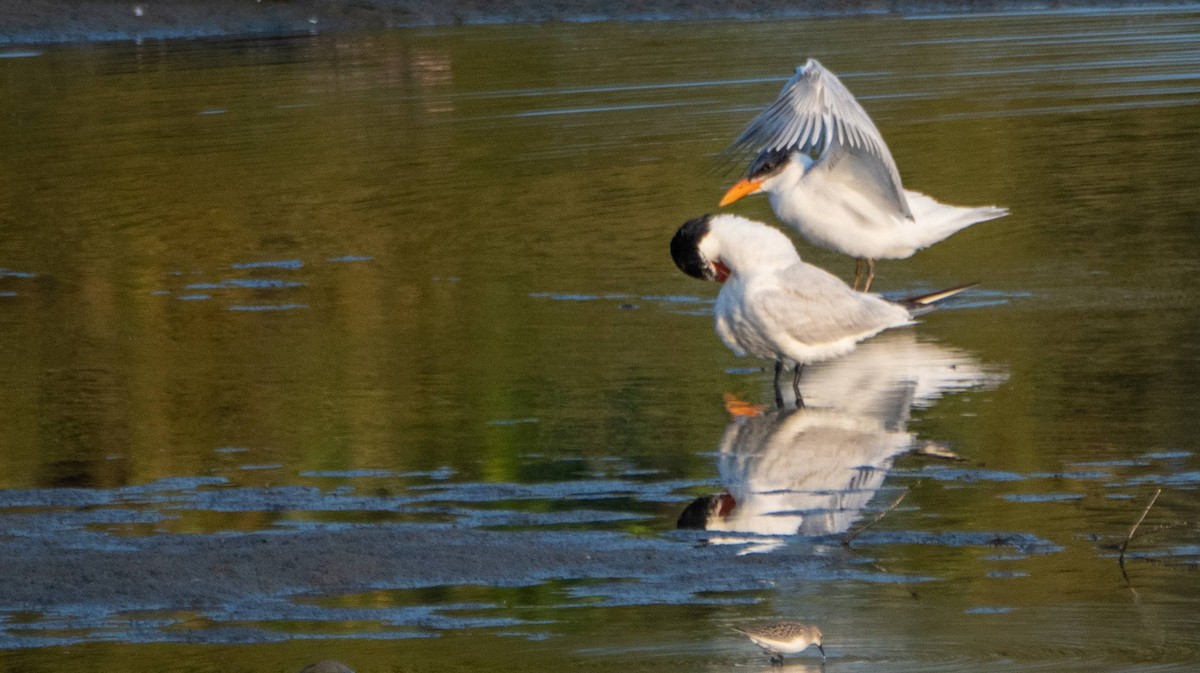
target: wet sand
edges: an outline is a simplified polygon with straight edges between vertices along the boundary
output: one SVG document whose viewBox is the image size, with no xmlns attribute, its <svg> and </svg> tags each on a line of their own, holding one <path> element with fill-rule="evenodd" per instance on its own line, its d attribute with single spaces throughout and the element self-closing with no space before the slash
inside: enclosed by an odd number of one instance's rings
<svg viewBox="0 0 1200 673">
<path fill-rule="evenodd" d="M 698 0 L 514 0 L 508 3 L 491 0 L 146 0 L 71 2 L 67 0 L 11 0 L 0 3 L 0 44 L 18 44 L 253 35 L 282 35 L 374 30 L 414 26 L 511 23 L 674 20 L 731 20 L 880 13 L 922 14 L 950 12 L 1049 11 L 1085 8 L 1148 6 L 1145 2 L 1122 0 L 1099 3 L 1075 0 L 1044 2 L 1004 2 L 969 0 L 962 2 L 927 2 L 919 0 Z M 1188 3 L 1153 3 L 1157 6 Z"/>
</svg>

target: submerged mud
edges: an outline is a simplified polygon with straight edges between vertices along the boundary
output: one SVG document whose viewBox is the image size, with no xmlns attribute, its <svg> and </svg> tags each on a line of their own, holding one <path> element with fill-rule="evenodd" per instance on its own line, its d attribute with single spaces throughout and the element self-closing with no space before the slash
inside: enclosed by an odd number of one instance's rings
<svg viewBox="0 0 1200 673">
<path fill-rule="evenodd" d="M 772 544 L 770 554 L 753 553 L 755 535 L 736 540 L 702 531 L 678 531 L 647 537 L 597 529 L 607 518 L 604 513 L 579 510 L 537 517 L 503 508 L 477 518 L 464 508 L 445 523 L 343 523 L 295 522 L 249 532 L 130 534 L 131 526 L 157 526 L 172 521 L 184 509 L 279 511 L 279 506 L 330 512 L 400 510 L 421 500 L 352 497 L 306 490 L 307 498 L 285 497 L 258 489 L 207 490 L 207 482 L 192 491 L 150 487 L 101 492 L 87 489 L 6 491 L 0 548 L 5 580 L 0 586 L 0 648 L 19 648 L 113 639 L 125 641 L 255 642 L 283 637 L 273 623 L 296 621 L 319 624 L 351 623 L 385 624 L 384 637 L 409 638 L 463 627 L 520 627 L 524 622 L 493 602 L 462 604 L 398 599 L 350 609 L 316 603 L 362 592 L 419 590 L 440 587 L 526 587 L 567 582 L 557 607 L 569 607 L 582 598 L 593 606 L 728 604 L 759 601 L 757 593 L 771 587 L 826 581 L 909 582 L 919 579 L 889 574 L 840 544 L 840 537 L 795 538 L 788 544 Z M 1060 548 L 1033 535 L 997 533 L 920 534 L 891 531 L 879 537 L 868 531 L 854 544 L 915 544 L 954 547 L 1000 547 L 1019 554 L 1056 553 Z M 620 482 L 611 482 L 607 492 L 629 491 Z M 600 497 L 607 491 L 596 484 L 584 489 Z M 663 497 L 650 486 L 643 497 Z M 562 529 L 564 524 L 588 529 Z"/>
<path fill-rule="evenodd" d="M 122 615 L 187 612 L 215 623 L 235 623 L 242 627 L 236 640 L 272 639 L 270 634 L 246 625 L 281 620 L 337 621 L 374 620 L 386 622 L 397 637 L 411 637 L 423 630 L 509 624 L 509 619 L 456 620 L 431 607 L 367 609 L 351 613 L 294 602 L 365 591 L 466 585 L 516 587 L 569 579 L 606 580 L 607 586 L 591 587 L 593 594 L 614 605 L 690 602 L 701 592 L 754 591 L 770 575 L 822 579 L 872 576 L 871 572 L 853 568 L 844 557 L 816 557 L 798 550 L 788 559 L 739 559 L 724 549 L 650 539 L 633 539 L 614 534 L 570 532 L 496 532 L 457 529 L 451 526 L 390 525 L 242 534 L 167 535 L 105 540 L 90 536 L 48 536 L 36 539 L 10 537 L 0 542 L 6 580 L 0 588 L 0 602 L 10 614 L 28 613 L 18 624 L 7 620 L 0 632 L 0 644 L 7 648 L 111 637 L 114 629 L 125 630 L 120 639 L 134 641 L 169 639 L 181 620 L 168 618 L 158 628 L 134 630 Z M 204 634 L 190 633 L 188 639 L 229 640 L 230 634 L 209 628 Z M 53 637 L 29 629 L 72 629 L 72 634 Z"/>
</svg>

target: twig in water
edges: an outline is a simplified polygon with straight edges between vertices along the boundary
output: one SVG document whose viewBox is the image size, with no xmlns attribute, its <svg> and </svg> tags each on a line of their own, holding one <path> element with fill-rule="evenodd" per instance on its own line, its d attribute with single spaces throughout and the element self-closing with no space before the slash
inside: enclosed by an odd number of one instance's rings
<svg viewBox="0 0 1200 673">
<path fill-rule="evenodd" d="M 862 553 L 851 547 L 847 546 L 846 549 L 850 553 L 865 559 L 869 565 L 884 575 L 891 577 L 894 574 L 881 564 L 862 555 Z M 917 600 L 921 599 L 919 593 L 906 582 L 901 579 L 895 579 L 894 582 L 899 585 L 909 594 L 912 599 Z"/>
<path fill-rule="evenodd" d="M 868 523 L 860 527 L 853 531 L 842 540 L 842 546 L 849 548 L 852 541 L 858 537 L 862 533 L 880 521 L 885 516 L 897 507 L 910 491 L 907 487 L 895 501 Z"/>
<path fill-rule="evenodd" d="M 1120 549 L 1118 560 L 1122 575 L 1128 584 L 1130 581 L 1126 571 L 1124 559 L 1127 548 L 1130 542 L 1133 538 L 1137 530 L 1144 520 L 1155 503 L 1161 493 L 1162 488 L 1158 488 L 1144 509 L 1141 515 L 1130 530 Z"/>
</svg>

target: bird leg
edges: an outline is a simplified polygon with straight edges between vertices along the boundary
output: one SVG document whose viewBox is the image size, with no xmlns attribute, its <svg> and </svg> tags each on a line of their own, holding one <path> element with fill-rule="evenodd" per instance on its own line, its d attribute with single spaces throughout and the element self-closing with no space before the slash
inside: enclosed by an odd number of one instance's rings
<svg viewBox="0 0 1200 673">
<path fill-rule="evenodd" d="M 867 259 L 868 272 L 865 285 L 862 292 L 868 292 L 872 283 L 875 273 L 875 259 Z M 860 264 L 861 260 L 859 260 Z"/>
<path fill-rule="evenodd" d="M 792 385 L 795 396 L 795 407 L 798 409 L 806 407 L 799 388 L 800 379 L 803 371 L 804 365 L 798 362 L 795 367 Z"/>
<path fill-rule="evenodd" d="M 861 282 L 864 260 L 863 258 L 856 258 L 856 268 L 854 281 L 852 289 L 857 291 Z"/>
<path fill-rule="evenodd" d="M 772 666 L 783 666 L 784 662 L 783 654 L 779 653 L 771 654 L 770 661 Z"/>
<path fill-rule="evenodd" d="M 784 404 L 780 384 L 781 375 L 783 370 L 783 362 L 778 360 L 775 363 L 775 374 L 774 381 L 775 399 L 777 408 L 782 409 Z"/>
</svg>

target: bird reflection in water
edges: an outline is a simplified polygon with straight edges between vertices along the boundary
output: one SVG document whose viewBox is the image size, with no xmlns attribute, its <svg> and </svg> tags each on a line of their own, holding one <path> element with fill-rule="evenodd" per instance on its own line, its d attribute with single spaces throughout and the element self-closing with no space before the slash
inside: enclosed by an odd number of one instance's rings
<svg viewBox="0 0 1200 673">
<path fill-rule="evenodd" d="M 709 539 L 712 544 L 747 544 L 742 553 L 766 552 L 781 546 L 789 535 L 820 536 L 847 532 L 881 486 L 896 457 L 926 444 L 907 429 L 912 408 L 927 408 L 949 391 L 993 388 L 1006 378 L 1003 373 L 986 367 L 965 352 L 918 340 L 912 331 L 897 331 L 868 342 L 846 357 L 813 367 L 806 375 L 806 408 L 767 410 L 726 395 L 726 407 L 732 418 L 719 444 L 718 467 L 725 492 L 696 499 L 679 517 L 677 527 L 701 529 L 730 534 Z"/>
</svg>

